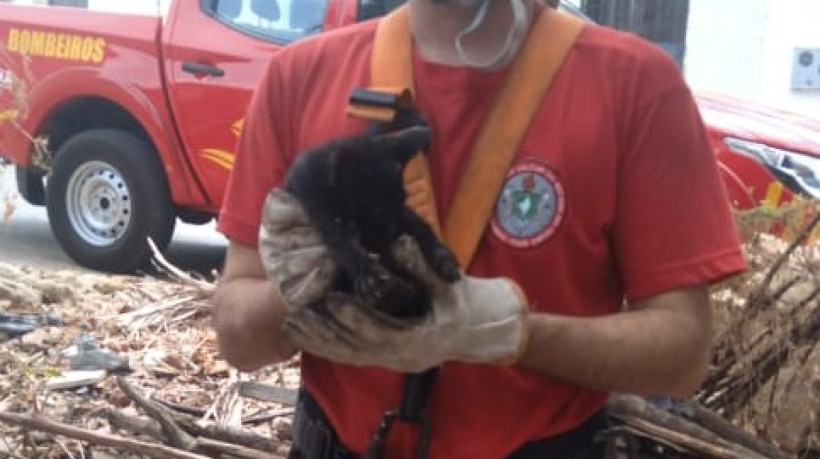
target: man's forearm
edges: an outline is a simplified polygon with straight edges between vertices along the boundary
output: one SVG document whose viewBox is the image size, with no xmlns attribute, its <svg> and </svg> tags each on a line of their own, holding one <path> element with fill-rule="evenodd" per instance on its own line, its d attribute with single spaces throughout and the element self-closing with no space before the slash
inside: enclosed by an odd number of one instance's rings
<svg viewBox="0 0 820 459">
<path fill-rule="evenodd" d="M 213 324 L 219 337 L 219 351 L 227 361 L 241 370 L 250 371 L 267 364 L 286 360 L 296 351 L 281 331 L 286 310 L 275 287 L 265 279 L 245 278 L 238 278 L 225 282 L 219 286 L 213 300 Z"/>
<path fill-rule="evenodd" d="M 530 340 L 520 365 L 557 378 L 602 390 L 650 395 L 666 395 L 689 396 L 700 384 L 707 368 L 711 335 L 711 315 L 708 304 L 708 294 L 702 289 L 691 289 L 662 295 L 652 300 L 652 304 L 635 310 L 600 317 L 573 317 L 536 313 L 530 316 Z"/>
</svg>

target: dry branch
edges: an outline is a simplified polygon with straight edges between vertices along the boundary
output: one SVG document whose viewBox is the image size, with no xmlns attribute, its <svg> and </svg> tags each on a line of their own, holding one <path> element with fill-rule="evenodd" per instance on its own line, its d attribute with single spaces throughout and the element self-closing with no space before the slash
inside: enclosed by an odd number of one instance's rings
<svg viewBox="0 0 820 459">
<path fill-rule="evenodd" d="M 266 452 L 244 447 L 239 445 L 212 440 L 208 438 L 203 437 L 197 439 L 198 445 L 198 450 L 205 452 L 207 451 L 219 454 L 226 454 L 230 457 L 242 459 L 276 459 L 280 457 L 276 455 L 271 456 L 270 452 Z"/>
<path fill-rule="evenodd" d="M 144 396 L 127 382 L 126 378 L 119 376 L 117 379 L 117 383 L 121 390 L 127 395 L 150 416 L 158 421 L 161 427 L 163 433 L 171 445 L 187 451 L 193 451 L 196 447 L 196 440 L 177 426 L 173 420 L 162 407 Z"/>
<path fill-rule="evenodd" d="M 759 288 L 765 289 L 769 287 L 777 271 L 779 271 L 795 251 L 799 247 L 803 245 L 814 230 L 814 229 L 820 222 L 820 212 L 818 212 L 808 224 L 800 231 L 795 239 L 790 244 L 784 253 L 772 264 Z"/>
<path fill-rule="evenodd" d="M 110 408 L 103 409 L 100 413 L 104 418 L 108 420 L 112 427 L 129 432 L 136 435 L 143 435 L 148 436 L 162 443 L 167 443 L 168 441 L 159 424 L 155 419 L 126 415 L 121 410 L 116 409 Z"/>
<path fill-rule="evenodd" d="M 278 418 L 286 416 L 292 416 L 295 412 L 295 408 L 286 408 L 282 409 L 261 413 L 244 418 L 242 421 L 243 424 L 256 424 L 266 422 Z"/>
<path fill-rule="evenodd" d="M 704 393 L 703 397 L 705 406 L 722 412 L 727 416 L 732 416 L 743 406 L 770 380 L 776 375 L 788 360 L 790 354 L 794 348 L 820 339 L 820 305 L 809 312 L 807 320 L 795 320 L 787 331 L 780 338 L 769 343 L 759 356 L 752 360 L 751 367 L 755 371 L 747 371 L 736 377 L 732 378 L 727 377 L 719 381 L 709 380 L 709 386 L 710 392 Z M 818 295 L 818 289 L 814 289 L 800 304 L 808 306 Z M 724 375 L 728 373 L 728 368 L 723 368 L 718 374 Z M 774 334 L 770 331 L 768 335 Z"/>
<path fill-rule="evenodd" d="M 193 287 L 206 297 L 212 295 L 215 288 L 215 284 L 198 279 L 187 273 L 168 261 L 157 247 L 152 239 L 148 237 L 147 242 L 152 252 L 152 258 L 154 262 L 161 271 L 166 273 L 175 281 L 181 284 Z"/>
<path fill-rule="evenodd" d="M 141 454 L 160 459 L 206 459 L 208 457 L 162 445 L 143 442 L 128 438 L 99 433 L 57 422 L 36 414 L 29 415 L 7 412 L 0 412 L 0 421 L 5 423 L 22 427 L 26 429 L 41 431 L 63 436 L 95 444 L 114 448 L 118 450 Z"/>
<path fill-rule="evenodd" d="M 184 414 L 172 412 L 160 404 L 149 399 L 141 394 L 122 377 L 118 377 L 117 381 L 120 388 L 127 395 L 151 417 L 158 423 L 161 436 L 152 429 L 142 422 L 133 421 L 125 417 L 120 417 L 123 425 L 130 425 L 136 428 L 148 428 L 155 438 L 165 438 L 174 446 L 187 451 L 216 451 L 238 457 L 251 459 L 260 458 L 269 458 L 271 453 L 276 451 L 276 445 L 268 439 L 251 433 L 235 429 L 223 428 L 214 425 L 204 426 L 197 424 L 196 419 Z"/>
<path fill-rule="evenodd" d="M 238 391 L 240 396 L 251 398 L 262 401 L 276 403 L 293 406 L 296 405 L 297 391 L 290 389 L 279 387 L 269 385 L 251 381 L 242 381 L 238 383 Z"/>
<path fill-rule="evenodd" d="M 767 459 L 765 456 L 754 451 L 754 445 L 735 443 L 702 426 L 655 406 L 641 397 L 628 395 L 617 395 L 610 399 L 607 406 L 609 414 L 627 424 L 659 437 L 667 442 L 683 446 L 708 457 L 747 459 Z M 739 437 L 732 440 L 740 440 Z"/>
<path fill-rule="evenodd" d="M 152 400 L 175 412 L 197 417 L 201 418 L 206 415 L 206 410 L 204 409 L 181 404 L 169 402 L 152 396 Z"/>
<path fill-rule="evenodd" d="M 773 445 L 764 441 L 758 437 L 750 434 L 734 425 L 722 417 L 693 400 L 684 401 L 682 410 L 691 421 L 712 432 L 730 442 L 740 444 L 770 459 L 785 459 L 787 456 Z"/>
</svg>

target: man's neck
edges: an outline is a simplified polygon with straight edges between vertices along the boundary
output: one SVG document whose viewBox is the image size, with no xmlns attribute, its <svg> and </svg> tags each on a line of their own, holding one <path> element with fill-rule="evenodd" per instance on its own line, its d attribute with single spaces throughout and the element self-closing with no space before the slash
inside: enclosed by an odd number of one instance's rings
<svg viewBox="0 0 820 459">
<path fill-rule="evenodd" d="M 454 66 L 466 65 L 455 46 L 456 36 L 471 23 L 478 8 L 466 8 L 450 3 L 435 3 L 431 0 L 409 0 L 410 8 L 410 25 L 416 47 L 423 59 L 430 62 Z M 512 7 L 509 0 L 490 0 L 489 9 L 482 24 L 465 38 L 464 44 L 479 61 L 496 55 L 503 45 L 513 21 Z M 534 9 L 534 0 L 524 0 L 531 21 Z"/>
</svg>

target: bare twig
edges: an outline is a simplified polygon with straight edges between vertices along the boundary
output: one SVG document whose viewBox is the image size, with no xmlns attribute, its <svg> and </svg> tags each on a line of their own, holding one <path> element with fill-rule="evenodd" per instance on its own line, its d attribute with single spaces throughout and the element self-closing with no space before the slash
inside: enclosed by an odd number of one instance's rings
<svg viewBox="0 0 820 459">
<path fill-rule="evenodd" d="M 189 435 L 177 426 L 173 419 L 156 403 L 148 399 L 127 382 L 126 378 L 119 376 L 117 379 L 117 383 L 121 390 L 127 395 L 150 416 L 155 419 L 160 423 L 163 433 L 172 445 L 181 449 L 188 451 L 194 450 L 196 446 L 196 440 Z"/>
<path fill-rule="evenodd" d="M 767 457 L 754 451 L 754 445 L 739 443 L 742 439 L 741 435 L 728 440 L 722 436 L 696 423 L 657 407 L 641 397 L 623 394 L 612 397 L 608 403 L 609 413 L 616 418 L 621 420 L 629 425 L 635 426 L 659 436 L 675 444 L 679 444 L 714 457 L 755 459 L 763 459 Z"/>
<path fill-rule="evenodd" d="M 147 242 L 152 252 L 153 259 L 160 268 L 178 282 L 195 288 L 206 297 L 212 295 L 215 288 L 215 284 L 198 279 L 187 273 L 182 270 L 168 261 L 159 250 L 152 239 L 148 237 Z"/>
<path fill-rule="evenodd" d="M 176 412 L 200 418 L 204 417 L 206 413 L 206 410 L 201 408 L 166 401 L 152 396 L 152 400 Z"/>
<path fill-rule="evenodd" d="M 766 289 L 771 283 L 776 273 L 796 249 L 798 247 L 802 245 L 808 238 L 820 221 L 820 211 L 814 217 L 799 233 L 795 239 L 791 243 L 783 254 L 774 262 L 764 278 L 760 286 L 761 289 Z"/>
<path fill-rule="evenodd" d="M 214 452 L 228 454 L 234 457 L 252 459 L 271 458 L 271 453 L 275 453 L 276 449 L 274 444 L 269 439 L 246 432 L 226 432 L 212 425 L 205 427 L 197 425 L 195 421 L 189 419 L 180 423 L 181 427 L 198 436 L 196 440 L 196 451 L 203 452 Z M 161 441 L 167 441 L 157 420 L 125 415 L 117 410 L 104 410 L 103 415 L 117 428 L 137 434 L 144 434 Z"/>
<path fill-rule="evenodd" d="M 238 383 L 239 396 L 251 398 L 262 401 L 270 402 L 293 406 L 296 404 L 297 394 L 296 390 L 279 387 L 251 381 L 243 381 Z"/>
<path fill-rule="evenodd" d="M 637 417 L 625 416 L 620 419 L 627 425 L 633 428 L 636 433 L 649 436 L 665 444 L 670 444 L 680 448 L 697 453 L 697 457 L 728 459 L 766 459 L 765 457 L 748 452 L 739 447 L 729 448 L 711 443 L 700 438 L 664 425 Z"/>
<path fill-rule="evenodd" d="M 740 444 L 770 459 L 786 459 L 787 456 L 775 446 L 743 430 L 729 422 L 724 418 L 705 408 L 699 403 L 695 401 L 687 401 L 685 404 L 685 411 L 691 416 L 691 420 L 703 427 L 713 432 L 728 441 Z"/>
<path fill-rule="evenodd" d="M 242 430 L 230 428 L 224 428 L 211 424 L 204 426 L 199 424 L 196 418 L 185 414 L 172 412 L 155 402 L 138 393 L 123 377 L 118 377 L 118 383 L 124 392 L 157 421 L 160 427 L 161 437 L 149 426 L 140 421 L 132 420 L 122 416 L 117 417 L 121 425 L 137 428 L 147 428 L 146 432 L 156 439 L 165 438 L 173 445 L 181 444 L 180 448 L 192 451 L 208 450 L 219 448 L 219 444 L 229 445 L 233 443 L 248 450 L 240 457 L 255 457 L 260 452 L 270 453 L 276 451 L 276 446 L 270 439 Z M 235 454 L 237 450 L 229 446 L 225 446 L 223 451 Z M 213 440 L 205 443 L 207 437 Z"/>
<path fill-rule="evenodd" d="M 736 378 L 728 378 L 718 384 L 713 388 L 714 392 L 704 399 L 704 405 L 712 409 L 721 410 L 725 416 L 730 417 L 749 401 L 773 377 L 777 374 L 788 359 L 791 352 L 795 347 L 807 344 L 817 340 L 820 335 L 820 305 L 810 312 L 805 320 L 796 320 L 792 323 L 787 331 L 783 333 L 758 356 L 752 360 L 750 365 L 753 371 L 747 371 Z M 813 292 L 808 296 L 815 297 L 817 293 Z"/>
<path fill-rule="evenodd" d="M 202 451 L 210 451 L 222 454 L 226 454 L 232 457 L 244 459 L 272 459 L 271 453 L 269 452 L 265 452 L 245 447 L 235 444 L 222 442 L 203 437 L 198 439 L 198 449 Z M 275 459 L 279 456 L 274 455 L 272 458 Z"/>
<path fill-rule="evenodd" d="M 112 427 L 138 435 L 146 435 L 162 443 L 166 443 L 168 441 L 159 424 L 155 419 L 132 416 L 126 415 L 120 410 L 115 409 L 108 407 L 99 412 L 110 423 Z"/>
<path fill-rule="evenodd" d="M 0 412 L 0 421 L 9 424 L 20 426 L 29 429 L 47 432 L 95 444 L 114 448 L 123 451 L 147 455 L 154 458 L 163 459 L 206 459 L 208 457 L 163 445 L 148 443 L 135 440 L 82 429 L 69 425 L 57 422 L 39 415 L 28 415 L 6 412 Z"/>
<path fill-rule="evenodd" d="M 261 413 L 250 416 L 243 418 L 242 423 L 245 424 L 257 424 L 281 417 L 294 415 L 295 411 L 295 408 L 282 408 L 284 409 L 275 410 Z"/>
</svg>

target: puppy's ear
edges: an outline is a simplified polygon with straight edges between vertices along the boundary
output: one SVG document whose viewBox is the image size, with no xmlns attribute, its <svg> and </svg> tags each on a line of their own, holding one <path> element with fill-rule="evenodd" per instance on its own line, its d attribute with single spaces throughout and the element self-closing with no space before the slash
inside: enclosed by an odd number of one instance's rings
<svg viewBox="0 0 820 459">
<path fill-rule="evenodd" d="M 417 153 L 427 148 L 429 144 L 431 136 L 431 130 L 426 127 L 416 126 L 380 136 L 374 139 L 374 146 L 383 153 L 389 154 L 403 165 L 407 163 Z"/>
</svg>

